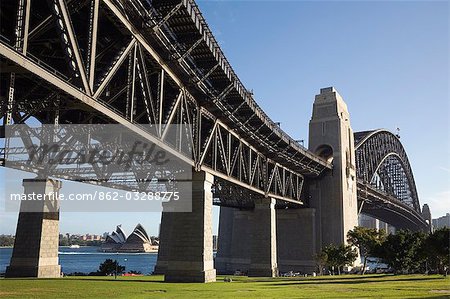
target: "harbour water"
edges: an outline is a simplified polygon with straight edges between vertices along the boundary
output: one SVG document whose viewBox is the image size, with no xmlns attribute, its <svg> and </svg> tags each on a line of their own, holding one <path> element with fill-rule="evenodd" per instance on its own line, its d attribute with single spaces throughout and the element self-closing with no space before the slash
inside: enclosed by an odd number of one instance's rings
<svg viewBox="0 0 450 299">
<path fill-rule="evenodd" d="M 79 248 L 59 247 L 59 260 L 63 273 L 67 274 L 75 272 L 89 273 L 97 271 L 100 264 L 107 259 L 117 260 L 119 264 L 126 267 L 126 272 L 131 270 L 140 272 L 143 274 L 149 274 L 153 272 L 157 257 L 157 253 L 106 253 L 97 251 L 99 247 L 83 246 Z M 4 273 L 9 264 L 12 253 L 12 248 L 0 248 L 0 273 Z"/>
<path fill-rule="evenodd" d="M 59 261 L 62 268 L 62 272 L 66 274 L 77 272 L 86 273 L 94 272 L 98 270 L 99 265 L 107 259 L 117 260 L 119 264 L 126 267 L 126 271 L 138 271 L 144 274 L 150 274 L 153 272 L 157 259 L 157 253 L 106 253 L 98 251 L 98 247 L 88 246 L 83 246 L 79 248 L 59 247 Z M 12 253 L 12 248 L 4 248 L 0 247 L 0 273 L 4 273 L 9 264 Z M 387 265 L 381 263 L 377 259 L 371 258 L 367 265 L 369 270 L 380 269 L 388 269 Z"/>
</svg>

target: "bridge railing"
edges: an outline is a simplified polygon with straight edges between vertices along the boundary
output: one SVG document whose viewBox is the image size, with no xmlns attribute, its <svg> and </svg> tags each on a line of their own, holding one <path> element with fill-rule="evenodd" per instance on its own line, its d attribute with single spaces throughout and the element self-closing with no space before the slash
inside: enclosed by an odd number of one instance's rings
<svg viewBox="0 0 450 299">
<path fill-rule="evenodd" d="M 148 20 L 149 16 L 153 16 L 158 13 L 158 7 L 164 7 L 172 5 L 171 10 L 165 15 L 160 14 L 158 19 L 165 20 L 159 23 L 153 20 L 149 26 L 153 26 L 153 30 L 148 30 L 148 32 L 158 32 L 154 34 L 164 46 L 172 57 L 188 57 L 191 59 L 179 59 L 179 66 L 184 69 L 188 67 L 187 73 L 196 76 L 199 81 L 209 81 L 209 79 L 199 79 L 209 73 L 208 69 L 204 70 L 198 67 L 194 58 L 188 53 L 180 52 L 186 47 L 177 40 L 177 36 L 172 30 L 169 23 L 171 12 L 183 10 L 190 18 L 191 23 L 188 24 L 197 28 L 198 34 L 202 37 L 203 45 L 208 47 L 211 54 L 210 59 L 220 66 L 224 80 L 228 80 L 228 83 L 233 85 L 234 90 L 240 95 L 241 99 L 253 112 L 262 124 L 269 128 L 272 136 L 277 136 L 282 143 L 278 142 L 269 142 L 266 135 L 257 132 L 254 128 L 249 126 L 236 117 L 239 113 L 235 111 L 231 111 L 219 101 L 214 101 L 218 108 L 224 112 L 221 117 L 228 116 L 235 124 L 234 129 L 241 131 L 258 139 L 266 148 L 279 153 L 283 156 L 287 148 L 291 148 L 305 156 L 321 165 L 322 171 L 325 167 L 331 169 L 331 164 L 310 152 L 287 134 L 276 124 L 267 115 L 258 105 L 249 91 L 244 86 L 229 63 L 195 2 L 190 0 L 182 0 L 182 9 L 179 2 L 154 1 L 151 3 L 156 8 L 156 12 L 152 7 L 135 13 L 141 13 L 141 19 Z M 206 95 L 213 98 L 217 97 L 219 92 L 213 88 L 209 88 L 204 84 L 200 84 L 199 87 Z M 291 160 L 288 155 L 284 159 Z M 214 86 L 211 82 L 208 86 Z"/>
</svg>

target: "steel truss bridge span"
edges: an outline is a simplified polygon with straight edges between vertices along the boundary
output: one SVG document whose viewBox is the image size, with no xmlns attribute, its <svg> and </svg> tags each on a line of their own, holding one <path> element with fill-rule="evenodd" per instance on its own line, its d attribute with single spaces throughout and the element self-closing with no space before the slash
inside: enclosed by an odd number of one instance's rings
<svg viewBox="0 0 450 299">
<path fill-rule="evenodd" d="M 406 152 L 399 139 L 399 137 L 386 130 L 381 129 L 371 131 L 357 132 L 354 134 L 355 138 L 355 142 L 357 177 L 357 190 L 359 205 L 359 211 L 384 221 L 398 228 L 407 228 L 415 230 L 427 230 L 429 225 L 422 216 L 416 187 L 411 167 Z"/>
<path fill-rule="evenodd" d="M 1 93 L 1 116 L 4 120 L 3 132 L 6 125 L 25 123 L 31 116 L 46 124 L 92 124 L 118 123 L 128 128 L 130 132 L 145 138 L 196 169 L 209 171 L 226 184 L 243 187 L 256 195 L 272 197 L 283 201 L 301 204 L 301 196 L 304 179 L 316 177 L 333 166 L 304 148 L 282 131 L 258 106 L 250 93 L 244 87 L 223 54 L 194 1 L 82 0 L 55 0 L 39 1 L 17 0 L 1 2 L 1 36 L 0 40 L 1 68 Z M 182 124 L 192 129 L 171 144 L 166 139 L 171 124 Z M 190 145 L 189 155 L 180 150 L 182 142 Z"/>
<path fill-rule="evenodd" d="M 251 202 L 236 202 L 236 198 L 266 196 L 296 204 L 302 204 L 301 198 L 304 181 L 316 178 L 326 171 L 332 169 L 332 165 L 301 146 L 281 130 L 257 105 L 251 93 L 245 89 L 221 50 L 194 1 L 88 0 L 56 0 L 38 1 L 17 0 L 1 2 L 1 31 L 0 41 L 1 85 L 0 98 L 2 103 L 0 116 L 4 118 L 4 125 L 25 123 L 31 116 L 46 124 L 122 124 L 132 133 L 143 137 L 198 170 L 202 169 L 211 172 L 223 187 L 217 204 L 232 206 L 252 206 Z M 392 203 L 406 204 L 411 213 L 421 213 L 412 172 L 404 150 L 397 138 L 385 130 L 356 133 L 358 191 L 361 195 L 362 186 L 374 187 Z M 171 124 L 184 124 L 191 130 L 172 143 L 166 139 Z M 189 154 L 182 151 L 180 144 L 189 144 Z M 366 199 L 362 211 L 369 207 Z M 125 185 L 131 181 L 128 176 Z"/>
</svg>

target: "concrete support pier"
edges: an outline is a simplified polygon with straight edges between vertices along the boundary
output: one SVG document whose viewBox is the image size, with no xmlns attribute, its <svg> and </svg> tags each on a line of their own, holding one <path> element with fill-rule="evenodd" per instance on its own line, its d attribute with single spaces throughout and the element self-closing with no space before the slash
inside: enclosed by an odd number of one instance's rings
<svg viewBox="0 0 450 299">
<path fill-rule="evenodd" d="M 164 246 L 169 246 L 167 258 L 167 268 L 165 271 L 165 282 L 212 282 L 216 280 L 216 271 L 213 264 L 212 215 L 212 194 L 211 189 L 213 181 L 213 176 L 206 172 L 194 172 L 192 178 L 192 212 L 181 212 L 173 213 L 171 217 L 171 226 L 168 241 Z"/>
<path fill-rule="evenodd" d="M 216 256 L 215 261 L 215 267 L 218 274 L 232 274 L 232 270 L 228 269 L 231 257 L 231 251 L 233 244 L 232 235 L 234 216 L 235 209 L 230 207 L 225 207 L 221 206 L 220 209 L 219 218 L 218 241 L 218 247 Z"/>
<path fill-rule="evenodd" d="M 59 220 L 59 202 L 55 199 L 61 187 L 61 182 L 56 180 L 48 179 L 25 179 L 23 182 L 24 190 L 24 194 L 40 196 L 45 200 L 22 201 L 19 214 L 15 240 L 10 266 L 7 267 L 5 276 L 8 278 L 15 277 L 27 277 L 50 278 L 60 277 L 61 268 L 58 262 Z"/>
<path fill-rule="evenodd" d="M 157 260 L 153 273 L 158 275 L 165 274 L 168 264 L 168 259 L 170 244 L 169 245 L 171 227 L 172 227 L 173 218 L 178 213 L 170 212 L 164 212 L 165 208 L 163 202 L 163 211 L 161 217 L 161 223 L 159 235 L 159 246 Z"/>
<path fill-rule="evenodd" d="M 276 222 L 275 199 L 265 199 L 255 200 L 255 207 L 251 223 L 251 258 L 250 267 L 248 272 L 248 276 L 255 277 L 274 277 L 278 276 L 277 255 Z"/>
<path fill-rule="evenodd" d="M 219 224 L 218 249 L 215 261 L 215 267 L 219 274 L 233 274 L 237 271 L 243 273 L 247 273 L 250 265 L 250 252 L 251 240 L 250 236 L 252 227 L 251 225 L 253 210 L 240 210 L 236 208 L 222 207 L 220 209 Z"/>
<path fill-rule="evenodd" d="M 316 253 L 316 244 L 315 209 L 308 208 L 300 209 L 281 209 L 277 210 L 277 225 L 278 265 L 280 272 L 288 272 L 290 271 L 311 274 L 317 271 L 314 256 Z"/>
</svg>

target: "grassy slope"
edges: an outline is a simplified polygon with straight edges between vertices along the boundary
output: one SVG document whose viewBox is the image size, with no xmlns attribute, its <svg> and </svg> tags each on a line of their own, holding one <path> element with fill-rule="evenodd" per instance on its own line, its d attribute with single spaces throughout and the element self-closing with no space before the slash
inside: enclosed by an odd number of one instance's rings
<svg viewBox="0 0 450 299">
<path fill-rule="evenodd" d="M 120 277 L 115 281 L 113 277 L 74 277 L 59 279 L 0 279 L 0 297 L 5 298 L 161 298 L 301 298 L 347 298 L 351 297 L 362 298 L 450 298 L 450 279 L 435 275 L 431 276 L 415 275 L 402 276 L 382 275 L 370 275 L 362 276 L 351 275 L 338 277 L 294 278 L 279 278 L 273 279 L 259 278 L 233 277 L 233 282 L 227 283 L 220 281 L 216 283 L 200 284 L 162 283 L 162 276 L 142 277 Z"/>
</svg>

